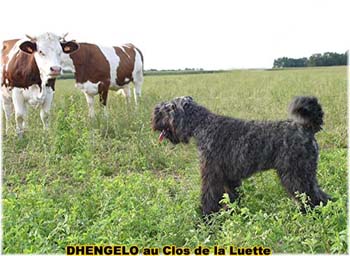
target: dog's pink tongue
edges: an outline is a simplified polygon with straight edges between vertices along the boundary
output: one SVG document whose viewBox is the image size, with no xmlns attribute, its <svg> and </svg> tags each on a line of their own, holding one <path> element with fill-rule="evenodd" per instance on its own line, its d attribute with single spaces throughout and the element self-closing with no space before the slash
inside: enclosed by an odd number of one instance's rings
<svg viewBox="0 0 350 256">
<path fill-rule="evenodd" d="M 163 140 L 165 135 L 165 130 L 163 130 L 160 134 L 158 139 L 159 141 L 160 144 Z"/>
</svg>

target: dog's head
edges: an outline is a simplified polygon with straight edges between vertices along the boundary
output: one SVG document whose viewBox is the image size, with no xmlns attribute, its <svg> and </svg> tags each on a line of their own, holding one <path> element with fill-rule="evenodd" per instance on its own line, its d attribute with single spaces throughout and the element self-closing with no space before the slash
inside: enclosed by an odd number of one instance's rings
<svg viewBox="0 0 350 256">
<path fill-rule="evenodd" d="M 171 143 L 176 144 L 181 143 L 188 143 L 192 134 L 192 130 L 189 124 L 191 115 L 190 109 L 195 103 L 192 97 L 188 96 L 182 96 L 184 97 L 179 97 L 167 102 L 162 102 L 156 105 L 153 112 L 152 117 L 152 127 L 154 131 L 160 131 L 159 141 L 161 142 L 164 138 L 168 139 Z"/>
</svg>

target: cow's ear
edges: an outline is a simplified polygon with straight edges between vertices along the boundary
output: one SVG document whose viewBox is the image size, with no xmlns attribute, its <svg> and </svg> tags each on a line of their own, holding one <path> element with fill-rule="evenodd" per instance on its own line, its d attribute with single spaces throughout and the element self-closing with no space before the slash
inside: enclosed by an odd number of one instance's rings
<svg viewBox="0 0 350 256">
<path fill-rule="evenodd" d="M 73 41 L 70 41 L 66 42 L 61 42 L 62 49 L 64 53 L 68 53 L 66 54 L 72 53 L 79 49 L 79 44 Z"/>
<path fill-rule="evenodd" d="M 29 53 L 27 54 L 32 54 L 37 50 L 37 46 L 35 42 L 29 41 L 24 41 L 24 42 L 20 44 L 19 48 L 24 52 Z"/>
</svg>

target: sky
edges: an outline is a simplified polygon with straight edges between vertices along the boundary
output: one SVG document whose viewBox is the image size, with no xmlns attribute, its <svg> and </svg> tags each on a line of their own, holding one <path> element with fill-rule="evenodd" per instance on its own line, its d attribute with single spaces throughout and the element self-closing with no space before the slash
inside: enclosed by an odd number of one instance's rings
<svg viewBox="0 0 350 256">
<path fill-rule="evenodd" d="M 171 1 L 163 0 L 100 0 L 96 1 L 84 0 L 64 0 L 56 1 L 38 0 L 26 1 L 12 0 L 1 2 L 0 31 L 0 39 L 22 38 L 25 34 L 36 35 L 46 32 L 52 32 L 59 35 L 69 32 L 67 39 L 74 39 L 81 42 L 89 42 L 107 46 L 114 46 L 130 42 L 137 46 L 143 53 L 145 61 L 145 69 L 176 69 L 193 68 L 216 69 L 271 68 L 274 60 L 279 57 L 307 57 L 314 53 L 322 53 L 328 51 L 343 53 L 350 48 L 350 38 L 349 19 L 350 1 L 346 0 L 313 1 L 299 0 L 219 0 L 212 1 L 182 0 Z"/>
</svg>

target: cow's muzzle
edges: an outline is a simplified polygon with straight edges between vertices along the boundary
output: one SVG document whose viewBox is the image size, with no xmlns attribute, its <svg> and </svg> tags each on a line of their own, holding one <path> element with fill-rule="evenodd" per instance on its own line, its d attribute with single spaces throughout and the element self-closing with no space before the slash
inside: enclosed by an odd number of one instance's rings
<svg viewBox="0 0 350 256">
<path fill-rule="evenodd" d="M 52 76 L 57 76 L 61 75 L 62 68 L 58 66 L 52 66 L 51 68 L 50 66 L 50 71 L 49 75 Z"/>
</svg>

